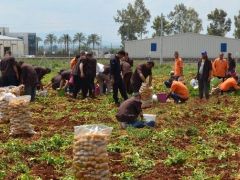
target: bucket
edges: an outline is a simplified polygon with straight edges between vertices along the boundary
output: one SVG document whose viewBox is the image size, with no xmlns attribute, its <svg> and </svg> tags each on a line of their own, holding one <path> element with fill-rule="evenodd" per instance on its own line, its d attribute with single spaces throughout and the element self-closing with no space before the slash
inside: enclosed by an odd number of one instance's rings
<svg viewBox="0 0 240 180">
<path fill-rule="evenodd" d="M 95 96 L 99 96 L 100 94 L 100 88 L 99 84 L 96 84 L 95 87 Z"/>
<path fill-rule="evenodd" d="M 58 91 L 57 89 L 58 95 L 58 96 L 62 97 L 65 96 L 65 90 L 63 89 L 59 89 Z"/>
<path fill-rule="evenodd" d="M 157 96 L 159 102 L 162 103 L 166 103 L 167 99 L 167 94 L 165 93 L 158 93 Z"/>
<path fill-rule="evenodd" d="M 152 114 L 143 114 L 143 117 L 146 122 L 153 121 L 155 122 L 156 120 L 156 115 Z"/>
</svg>

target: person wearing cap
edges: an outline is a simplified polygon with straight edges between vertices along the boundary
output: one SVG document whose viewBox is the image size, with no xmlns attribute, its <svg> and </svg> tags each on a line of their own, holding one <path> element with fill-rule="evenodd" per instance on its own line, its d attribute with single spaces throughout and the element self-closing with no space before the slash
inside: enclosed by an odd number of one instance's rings
<svg viewBox="0 0 240 180">
<path fill-rule="evenodd" d="M 236 75 L 236 62 L 234 58 L 232 58 L 232 53 L 228 53 L 228 70 L 227 77 L 231 77 Z"/>
<path fill-rule="evenodd" d="M 218 79 L 223 79 L 223 82 L 227 74 L 228 70 L 228 63 L 226 59 L 224 59 L 224 53 L 220 53 L 219 58 L 217 58 L 213 61 L 212 65 L 213 73 L 214 76 L 220 78 Z"/>
<path fill-rule="evenodd" d="M 233 76 L 235 77 L 231 77 L 227 79 L 223 82 L 219 84 L 217 88 L 213 90 L 212 94 L 216 94 L 220 93 L 223 94 L 225 92 L 231 92 L 235 91 L 240 90 L 240 87 L 238 81 L 239 80 L 238 76 Z"/>
<path fill-rule="evenodd" d="M 179 57 L 179 52 L 177 51 L 175 51 L 174 56 L 175 60 L 174 67 L 174 75 L 176 80 L 178 80 L 179 77 L 183 76 L 183 61 L 181 57 Z"/>
<path fill-rule="evenodd" d="M 202 56 L 200 60 L 198 62 L 198 68 L 196 78 L 198 80 L 199 90 L 199 97 L 201 100 L 205 96 L 206 99 L 209 99 L 209 94 L 210 82 L 212 75 L 212 64 L 210 60 L 208 58 L 207 52 L 205 51 L 204 50 L 201 54 Z"/>
<path fill-rule="evenodd" d="M 120 104 L 118 96 L 118 91 L 119 89 L 120 93 L 124 100 L 127 100 L 128 98 L 128 97 L 125 86 L 123 82 L 123 80 L 121 74 L 121 70 L 120 59 L 124 58 L 125 56 L 125 51 L 121 50 L 116 54 L 115 58 L 111 59 L 110 62 L 110 78 L 112 82 L 113 86 L 113 98 L 116 105 L 119 106 Z"/>
<path fill-rule="evenodd" d="M 135 72 L 133 74 L 131 79 L 132 89 L 134 93 L 138 93 L 142 85 L 142 83 L 146 83 L 146 80 L 149 76 L 149 81 L 148 83 L 150 87 L 152 84 L 152 69 L 154 66 L 154 62 L 150 60 L 143 64 L 138 65 L 136 68 Z"/>
<path fill-rule="evenodd" d="M 143 119 L 143 114 L 141 106 L 142 104 L 141 99 L 141 95 L 138 93 L 134 93 L 132 97 L 125 101 L 121 104 L 116 115 L 116 118 L 119 122 L 121 127 L 125 129 L 126 127 L 131 126 L 137 128 L 142 128 L 145 126 L 147 126 L 154 127 L 155 123 L 154 121 L 146 122 L 137 119 L 139 119 L 139 118 Z"/>
<path fill-rule="evenodd" d="M 175 103 L 183 103 L 187 101 L 189 97 L 189 91 L 186 85 L 179 81 L 174 80 L 172 81 L 166 81 L 165 84 L 167 88 L 170 88 L 170 91 L 167 97 L 168 99 L 169 97 L 173 98 Z"/>
</svg>

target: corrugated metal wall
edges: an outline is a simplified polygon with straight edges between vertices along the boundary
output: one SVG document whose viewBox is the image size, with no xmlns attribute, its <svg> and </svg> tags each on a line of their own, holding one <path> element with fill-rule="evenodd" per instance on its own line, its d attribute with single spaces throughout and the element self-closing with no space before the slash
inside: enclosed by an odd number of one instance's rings
<svg viewBox="0 0 240 180">
<path fill-rule="evenodd" d="M 215 36 L 204 35 L 192 33 L 187 33 L 183 34 L 175 35 L 171 36 L 163 37 L 163 58 L 172 58 L 175 51 L 179 51 L 181 57 L 188 58 L 197 58 L 201 55 L 201 51 L 205 50 L 208 52 L 209 58 L 213 58 L 217 57 L 220 51 L 221 43 L 227 43 L 227 52 L 232 52 L 234 56 L 240 56 L 240 40 Z M 144 58 L 148 56 L 155 58 L 160 58 L 160 46 L 161 42 L 160 37 L 155 38 L 142 40 L 130 41 L 125 42 L 125 49 L 131 57 L 136 58 Z M 157 43 L 157 52 L 151 52 L 151 43 Z"/>
</svg>

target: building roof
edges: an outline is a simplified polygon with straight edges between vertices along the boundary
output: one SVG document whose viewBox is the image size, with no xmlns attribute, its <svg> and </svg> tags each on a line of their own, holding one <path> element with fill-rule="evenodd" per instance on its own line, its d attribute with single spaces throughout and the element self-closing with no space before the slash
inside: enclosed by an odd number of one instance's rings
<svg viewBox="0 0 240 180">
<path fill-rule="evenodd" d="M 188 33 L 183 33 L 175 34 L 171 35 L 163 36 L 163 38 L 172 37 L 181 37 L 190 35 L 197 36 L 206 36 L 210 38 L 219 38 L 227 40 L 233 40 L 240 41 L 240 39 L 238 39 L 227 37 L 218 36 L 205 34 L 196 33 L 190 32 L 186 32 Z M 133 41 L 131 42 L 138 41 L 151 40 L 158 39 L 161 37 L 159 36 L 154 36 L 156 37 L 143 39 L 135 40 L 126 41 L 124 42 L 129 42 Z"/>
<path fill-rule="evenodd" d="M 192 32 L 185 32 L 187 33 L 182 33 L 166 36 L 163 37 L 179 36 L 193 35 L 194 36 L 203 36 L 211 38 L 215 38 L 226 39 L 230 40 L 228 39 L 236 40 L 240 40 L 240 39 L 238 39 L 231 37 L 226 37 L 213 35 L 205 34 L 196 33 Z"/>
<path fill-rule="evenodd" d="M 18 40 L 22 41 L 22 39 L 12 37 L 1 35 L 0 36 L 0 40 L 17 40 L 18 42 Z"/>
</svg>

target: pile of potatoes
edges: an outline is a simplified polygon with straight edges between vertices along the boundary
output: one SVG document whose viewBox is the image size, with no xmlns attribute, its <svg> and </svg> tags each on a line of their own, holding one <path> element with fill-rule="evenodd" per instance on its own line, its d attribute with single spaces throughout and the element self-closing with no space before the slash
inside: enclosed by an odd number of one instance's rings
<svg viewBox="0 0 240 180">
<path fill-rule="evenodd" d="M 19 96 L 23 95 L 24 91 L 24 85 L 18 85 L 20 86 L 15 86 L 1 87 L 0 90 L 0 94 L 2 92 L 7 93 L 11 93 L 17 96 Z"/>
<path fill-rule="evenodd" d="M 92 180 L 108 180 L 110 176 L 109 166 L 108 165 L 108 161 L 107 144 L 109 140 L 109 135 L 99 132 L 94 132 L 90 133 L 86 133 L 82 134 L 80 133 L 74 137 L 73 154 L 73 165 L 76 179 L 87 180 L 91 179 Z"/>
</svg>

